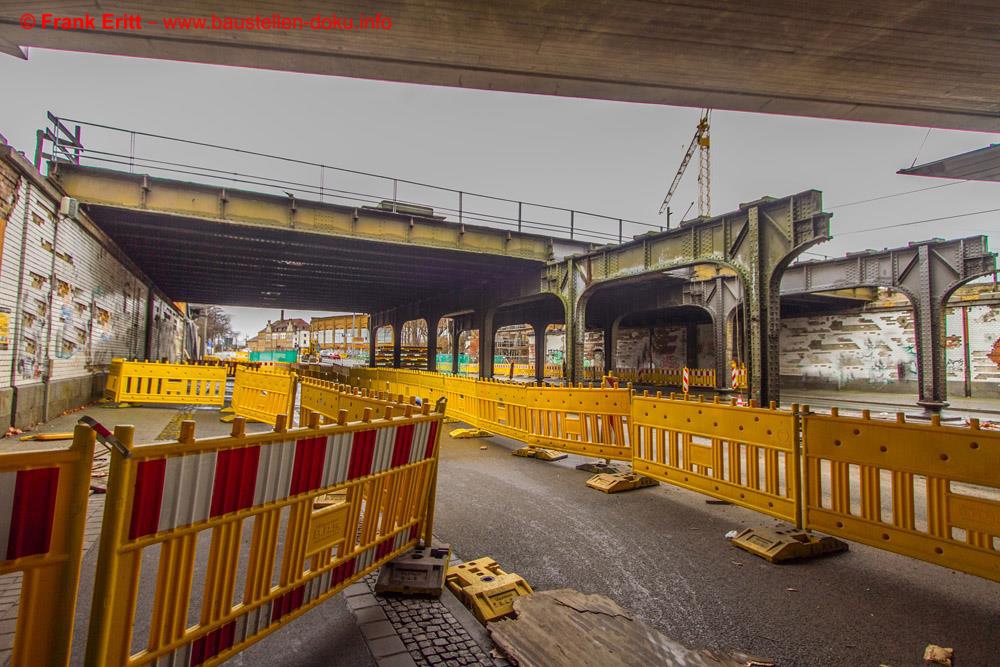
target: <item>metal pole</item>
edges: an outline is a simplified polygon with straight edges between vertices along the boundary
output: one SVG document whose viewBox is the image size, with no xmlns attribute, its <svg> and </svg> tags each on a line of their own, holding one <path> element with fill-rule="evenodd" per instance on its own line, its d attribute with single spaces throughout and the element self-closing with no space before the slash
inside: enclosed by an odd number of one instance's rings
<svg viewBox="0 0 1000 667">
<path fill-rule="evenodd" d="M 972 397 L 972 383 L 971 360 L 971 355 L 969 337 L 968 306 L 962 306 L 963 351 L 964 383 L 964 397 Z"/>
<path fill-rule="evenodd" d="M 45 136 L 44 131 L 39 129 L 40 130 L 36 130 L 36 143 L 34 165 L 37 171 L 41 174 L 42 155 L 44 151 L 44 138 Z"/>
<path fill-rule="evenodd" d="M 522 202 L 518 201 L 518 232 L 520 233 L 522 230 Z"/>
<path fill-rule="evenodd" d="M 623 223 L 622 219 L 618 219 L 619 224 L 618 236 L 619 238 L 619 243 L 620 245 L 623 241 Z"/>
<path fill-rule="evenodd" d="M 575 211 L 571 210 L 570 213 L 570 239 L 573 239 L 574 235 L 575 219 Z"/>
<path fill-rule="evenodd" d="M 463 223 L 463 193 L 459 190 L 458 197 L 459 223 Z"/>
<path fill-rule="evenodd" d="M 393 182 L 393 206 L 392 210 L 394 213 L 397 212 L 397 199 L 398 181 L 394 177 Z"/>
</svg>

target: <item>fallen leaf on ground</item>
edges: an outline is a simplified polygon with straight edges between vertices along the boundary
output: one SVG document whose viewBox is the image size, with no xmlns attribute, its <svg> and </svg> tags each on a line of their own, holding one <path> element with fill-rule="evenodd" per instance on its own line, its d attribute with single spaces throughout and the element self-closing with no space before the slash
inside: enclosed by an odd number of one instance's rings
<svg viewBox="0 0 1000 667">
<path fill-rule="evenodd" d="M 928 644 L 925 648 L 923 659 L 925 663 L 938 664 L 950 667 L 953 665 L 952 657 L 954 652 L 952 648 L 947 648 L 932 644 Z"/>
</svg>

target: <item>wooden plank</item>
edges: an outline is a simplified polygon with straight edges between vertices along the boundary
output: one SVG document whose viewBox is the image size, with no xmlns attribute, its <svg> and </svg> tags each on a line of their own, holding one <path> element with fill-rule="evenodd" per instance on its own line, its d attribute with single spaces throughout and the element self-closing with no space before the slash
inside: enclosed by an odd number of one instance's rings
<svg viewBox="0 0 1000 667">
<path fill-rule="evenodd" d="M 691 649 L 665 636 L 636 618 L 607 597 L 595 594 L 589 595 L 570 589 L 535 592 L 532 596 L 518 598 L 514 603 L 516 618 L 489 624 L 488 628 L 494 641 L 519 667 L 550 667 L 554 665 L 572 665 L 576 667 L 628 667 L 636 665 L 684 665 L 688 667 L 740 667 L 748 664 L 771 665 L 770 661 L 752 658 L 741 654 L 723 655 L 704 649 Z"/>
</svg>

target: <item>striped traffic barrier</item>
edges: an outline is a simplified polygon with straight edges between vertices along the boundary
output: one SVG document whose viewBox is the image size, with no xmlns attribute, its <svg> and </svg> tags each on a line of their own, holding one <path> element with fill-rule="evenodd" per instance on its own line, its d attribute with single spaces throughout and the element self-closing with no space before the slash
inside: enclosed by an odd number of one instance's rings
<svg viewBox="0 0 1000 667">
<path fill-rule="evenodd" d="M 274 432 L 246 435 L 242 418 L 235 420 L 231 437 L 194 439 L 194 421 L 183 422 L 179 442 L 132 446 L 134 428 L 118 426 L 114 434 L 132 454 L 127 458 L 113 453 L 94 587 L 103 593 L 92 608 L 85 664 L 92 666 L 154 664 L 219 664 L 327 599 L 431 534 L 441 416 L 426 407 L 418 413 L 409 405 L 400 416 L 387 407 L 383 418 L 349 423 L 341 412 L 337 424 L 321 426 L 318 413 L 311 416 L 308 427 L 286 430 L 284 414 L 278 417 Z M 188 624 L 188 612 L 194 593 L 197 544 L 203 535 L 211 540 L 201 591 L 197 624 Z M 157 573 L 151 597 L 151 618 L 137 613 L 137 593 L 144 566 Z M 133 635 L 138 624 L 148 629 L 141 646 L 132 649 Z M 247 558 L 240 557 L 244 529 L 253 532 Z M 320 495 L 344 500 L 318 509 L 314 503 Z M 237 592 L 237 579 L 246 582 Z"/>
<path fill-rule="evenodd" d="M 682 370 L 682 389 L 684 394 L 688 394 L 690 387 L 690 371 L 688 367 L 684 367 Z"/>
<path fill-rule="evenodd" d="M 86 425 L 77 425 L 71 446 L 67 449 L 11 452 L 0 453 L 0 576 L 22 573 L 22 584 L 17 603 L 17 614 L 10 665 L 68 665 L 71 650 L 95 437 L 94 431 Z"/>
</svg>

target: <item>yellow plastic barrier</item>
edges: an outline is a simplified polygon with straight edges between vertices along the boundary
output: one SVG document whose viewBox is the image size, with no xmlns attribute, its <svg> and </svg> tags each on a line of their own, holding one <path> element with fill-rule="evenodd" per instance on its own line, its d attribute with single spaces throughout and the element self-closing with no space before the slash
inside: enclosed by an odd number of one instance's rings
<svg viewBox="0 0 1000 667">
<path fill-rule="evenodd" d="M 113 359 L 105 390 L 105 397 L 116 402 L 182 404 L 223 405 L 225 396 L 226 382 L 226 367 L 216 365 L 176 364 L 153 362 L 129 361 L 122 359 Z"/>
<path fill-rule="evenodd" d="M 799 461 L 800 447 L 797 409 L 783 411 L 688 400 L 642 396 L 632 398 L 633 468 L 635 472 L 732 502 L 800 525 L 801 490 Z"/>
<path fill-rule="evenodd" d="M 629 390 L 609 388 L 536 387 L 522 384 L 459 377 L 430 372 L 380 368 L 374 369 L 359 368 L 351 370 L 351 380 L 362 387 L 399 394 L 425 397 L 432 401 L 442 396 L 448 400 L 448 415 L 479 428 L 511 437 L 531 444 L 576 454 L 623 460 L 631 460 L 629 440 Z"/>
<path fill-rule="evenodd" d="M 980 430 L 976 420 L 967 428 L 809 414 L 803 418 L 806 477 L 805 527 L 998 581 L 1000 581 L 1000 432 Z"/>
<path fill-rule="evenodd" d="M 309 413 L 316 413 L 328 420 L 336 420 L 340 411 L 345 411 L 348 422 L 362 419 L 365 409 L 371 409 L 376 414 L 382 414 L 387 405 L 402 409 L 406 405 L 415 405 L 415 397 L 372 392 L 367 389 L 352 388 L 342 384 L 310 378 L 301 378 L 300 383 L 300 408 L 303 415 L 300 419 L 300 423 L 307 423 Z"/>
<path fill-rule="evenodd" d="M 682 386 L 683 368 L 655 368 L 651 369 L 619 368 L 612 372 L 612 376 L 623 382 L 630 382 L 634 384 L 664 386 Z M 715 369 L 707 368 L 689 368 L 690 387 L 715 388 L 717 385 L 717 378 Z"/>
<path fill-rule="evenodd" d="M 235 376 L 231 404 L 235 414 L 274 426 L 278 415 L 293 415 L 297 376 L 283 369 L 275 370 L 267 368 L 254 369 L 238 368 Z"/>
<path fill-rule="evenodd" d="M 71 447 L 0 454 L 0 556 L 0 575 L 23 573 L 11 660 L 11 665 L 69 665 L 71 647 L 95 438 L 95 434 L 88 426 L 76 426 Z"/>
<path fill-rule="evenodd" d="M 529 444 L 587 456 L 624 460 L 632 459 L 630 428 L 630 389 L 567 387 L 527 387 L 526 391 Z"/>
<path fill-rule="evenodd" d="M 132 446 L 133 427 L 117 427 L 114 434 L 132 451 L 129 459 L 113 453 L 95 582 L 97 594 L 92 612 L 85 664 L 91 667 L 148 664 L 217 665 L 326 600 L 363 576 L 431 535 L 441 414 L 419 414 L 350 424 L 318 426 L 319 415 L 312 417 L 310 427 L 285 431 L 282 417 L 275 432 L 244 436 L 242 419 L 234 423 L 233 436 L 194 440 L 194 422 L 183 423 L 180 442 Z M 143 600 L 151 604 L 152 614 L 137 612 L 137 594 L 142 583 L 154 584 Z M 207 564 L 195 566 L 200 537 L 210 541 Z M 343 501 L 317 509 L 316 498 L 342 492 Z M 241 552 L 244 530 L 251 536 L 249 551 Z M 196 605 L 197 623 L 188 623 L 190 605 Z M 144 567 L 152 566 L 155 576 L 142 577 Z"/>
</svg>

